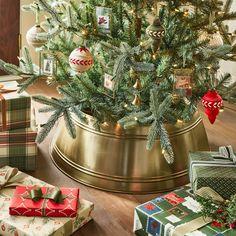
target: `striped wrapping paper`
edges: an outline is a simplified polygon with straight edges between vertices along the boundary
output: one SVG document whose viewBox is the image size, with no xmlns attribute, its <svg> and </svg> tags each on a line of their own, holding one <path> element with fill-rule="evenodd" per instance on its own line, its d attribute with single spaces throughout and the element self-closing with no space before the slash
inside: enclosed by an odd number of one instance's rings
<svg viewBox="0 0 236 236">
<path fill-rule="evenodd" d="M 35 170 L 36 166 L 37 146 L 38 145 L 34 142 L 29 142 L 25 143 L 10 143 L 0 144 L 0 167 L 7 165 L 14 167 L 16 167 L 22 170 Z"/>
<path fill-rule="evenodd" d="M 15 91 L 13 92 L 1 93 L 0 96 L 1 96 L 0 107 L 0 131 L 22 128 L 30 127 L 31 107 L 31 99 L 29 95 L 25 92 L 19 94 Z M 17 88 L 18 83 L 16 81 L 12 81 L 10 82 L 5 82 L 0 84 L 4 86 L 4 89 L 12 89 Z"/>
</svg>

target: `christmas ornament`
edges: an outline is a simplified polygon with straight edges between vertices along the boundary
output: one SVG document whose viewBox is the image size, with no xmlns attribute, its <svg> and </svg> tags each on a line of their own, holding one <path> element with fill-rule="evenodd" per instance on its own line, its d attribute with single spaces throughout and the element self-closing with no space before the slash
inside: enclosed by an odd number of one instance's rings
<svg viewBox="0 0 236 236">
<path fill-rule="evenodd" d="M 69 57 L 69 63 L 71 67 L 74 71 L 82 73 L 88 70 L 92 67 L 93 63 L 93 57 L 89 50 L 87 48 L 83 47 L 79 48 L 77 48 L 72 51 Z"/>
<path fill-rule="evenodd" d="M 160 46 L 161 40 L 165 35 L 165 31 L 163 27 L 161 26 L 160 21 L 158 18 L 156 18 L 151 25 L 147 27 L 146 33 L 150 36 L 153 41 L 152 44 L 152 48 L 154 53 L 158 50 Z"/>
<path fill-rule="evenodd" d="M 207 115 L 210 122 L 212 124 L 214 123 L 217 115 L 218 115 L 219 111 L 219 110 L 222 106 L 223 105 L 223 101 L 221 97 L 217 92 L 216 90 L 210 90 L 203 96 L 202 101 L 202 103 L 205 108 L 205 114 Z"/>
<path fill-rule="evenodd" d="M 180 11 L 184 13 L 184 16 L 190 16 L 194 15 L 196 10 L 195 6 L 194 6 L 190 4 L 186 4 L 181 6 L 180 7 Z"/>
<path fill-rule="evenodd" d="M 183 97 L 190 96 L 192 95 L 192 76 L 193 70 L 190 68 L 182 68 L 178 69 L 174 69 L 175 82 L 174 89 L 175 94 L 177 94 Z"/>
<path fill-rule="evenodd" d="M 36 48 L 42 47 L 47 41 L 46 39 L 38 39 L 37 36 L 39 33 L 45 33 L 45 31 L 40 25 L 36 25 L 34 26 L 27 31 L 26 35 L 26 39 L 28 43 L 28 44 Z"/>
<path fill-rule="evenodd" d="M 141 83 L 139 79 L 136 79 L 136 81 L 134 85 L 133 86 L 134 89 L 139 90 L 143 87 L 142 86 Z"/>
<path fill-rule="evenodd" d="M 96 12 L 97 22 L 98 28 L 102 31 L 100 32 L 106 33 L 110 33 L 110 28 L 112 9 L 110 8 L 100 7 L 96 7 Z"/>
<path fill-rule="evenodd" d="M 141 100 L 139 96 L 135 94 L 134 100 L 132 101 L 132 105 L 136 106 L 140 106 L 141 104 Z"/>
<path fill-rule="evenodd" d="M 43 59 L 43 73 L 46 75 L 50 76 L 54 74 L 55 65 L 54 58 L 50 57 L 52 58 L 47 58 Z"/>
<path fill-rule="evenodd" d="M 115 84 L 113 78 L 113 76 L 109 74 L 105 73 L 104 76 L 104 87 L 108 89 L 113 91 L 114 90 L 114 86 Z"/>
<path fill-rule="evenodd" d="M 218 32 L 210 33 L 206 32 L 202 32 L 199 37 L 199 41 L 201 42 L 204 41 L 209 40 L 209 46 L 212 47 L 218 47 L 223 45 L 224 44 L 221 34 L 217 31 Z"/>
<path fill-rule="evenodd" d="M 173 104 L 177 104 L 181 101 L 181 97 L 177 94 L 173 93 L 175 94 L 172 94 L 172 100 Z"/>
</svg>

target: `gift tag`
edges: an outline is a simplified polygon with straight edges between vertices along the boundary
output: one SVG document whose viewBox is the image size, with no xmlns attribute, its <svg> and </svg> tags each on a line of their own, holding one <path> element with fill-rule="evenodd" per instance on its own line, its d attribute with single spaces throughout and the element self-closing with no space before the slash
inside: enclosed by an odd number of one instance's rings
<svg viewBox="0 0 236 236">
<path fill-rule="evenodd" d="M 190 96 L 192 95 L 192 76 L 193 70 L 191 69 L 186 69 L 182 68 L 180 69 L 175 69 L 174 72 L 175 79 L 174 90 L 175 93 L 183 97 Z"/>
<path fill-rule="evenodd" d="M 102 32 L 106 33 L 110 33 L 111 17 L 112 9 L 110 8 L 100 7 L 96 7 L 96 14 L 98 27 Z"/>
<path fill-rule="evenodd" d="M 114 87 L 114 83 L 113 76 L 109 74 L 105 73 L 104 76 L 104 87 L 108 89 L 113 91 Z"/>
<path fill-rule="evenodd" d="M 183 205 L 189 209 L 190 210 L 194 212 L 195 213 L 200 213 L 201 211 L 201 206 L 197 201 L 192 198 L 192 197 L 189 196 L 185 198 L 185 202 L 182 203 L 182 205 Z"/>
</svg>

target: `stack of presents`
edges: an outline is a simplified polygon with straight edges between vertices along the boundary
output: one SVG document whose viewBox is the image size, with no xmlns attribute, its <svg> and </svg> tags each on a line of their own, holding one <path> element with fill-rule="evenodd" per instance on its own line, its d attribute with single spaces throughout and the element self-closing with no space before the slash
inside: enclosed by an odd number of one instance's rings
<svg viewBox="0 0 236 236">
<path fill-rule="evenodd" d="M 219 152 L 199 152 L 189 153 L 189 174 L 190 184 L 172 192 L 165 194 L 150 201 L 140 205 L 135 208 L 134 217 L 134 231 L 136 235 L 143 236 L 236 236 L 235 222 L 236 216 L 236 159 L 231 146 L 219 147 Z M 235 216 L 232 219 L 228 217 L 230 212 Z M 232 202 L 231 208 L 224 208 L 230 204 Z M 229 224 L 230 219 L 234 221 Z M 222 209 L 228 209 L 224 212 Z M 216 221 L 215 217 L 220 220 Z M 203 203 L 207 204 L 208 208 Z"/>
<path fill-rule="evenodd" d="M 91 202 L 79 198 L 79 188 L 61 188 L 55 187 L 37 179 L 21 171 L 30 171 L 35 170 L 36 165 L 37 145 L 35 141 L 37 132 L 31 107 L 31 97 L 25 92 L 17 94 L 17 82 L 12 81 L 0 84 L 0 235 L 12 235 L 17 236 L 38 235 L 42 236 L 51 235 L 70 235 L 92 219 L 91 216 L 94 206 Z"/>
</svg>

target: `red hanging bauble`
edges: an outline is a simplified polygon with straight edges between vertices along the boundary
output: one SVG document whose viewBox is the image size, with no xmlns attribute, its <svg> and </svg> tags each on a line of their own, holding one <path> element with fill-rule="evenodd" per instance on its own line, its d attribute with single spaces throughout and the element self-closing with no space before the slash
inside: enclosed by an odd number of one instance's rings
<svg viewBox="0 0 236 236">
<path fill-rule="evenodd" d="M 223 101 L 221 97 L 217 92 L 216 90 L 210 90 L 203 96 L 202 101 L 202 103 L 205 108 L 205 113 L 206 113 L 211 124 L 213 124 L 215 121 L 217 114 L 218 116 L 219 110 L 222 106 L 223 105 Z"/>
</svg>

